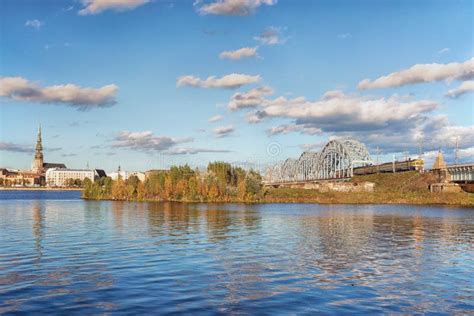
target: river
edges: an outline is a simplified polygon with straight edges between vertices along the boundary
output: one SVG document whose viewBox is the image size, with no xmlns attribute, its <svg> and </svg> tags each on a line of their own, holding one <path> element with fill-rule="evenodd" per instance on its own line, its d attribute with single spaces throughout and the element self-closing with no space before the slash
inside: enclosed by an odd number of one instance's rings
<svg viewBox="0 0 474 316">
<path fill-rule="evenodd" d="M 450 314 L 474 312 L 474 209 L 450 207 L 380 205 L 251 204 L 213 204 L 137 203 L 81 200 L 78 192 L 0 191 L 0 313 L 88 314 L 113 313 L 261 314 L 430 313 Z"/>
</svg>

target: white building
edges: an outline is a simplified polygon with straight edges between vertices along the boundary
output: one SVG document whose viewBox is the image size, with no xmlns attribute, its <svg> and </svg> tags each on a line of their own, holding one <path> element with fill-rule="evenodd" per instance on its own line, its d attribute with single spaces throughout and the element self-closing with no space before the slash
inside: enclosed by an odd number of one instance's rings
<svg viewBox="0 0 474 316">
<path fill-rule="evenodd" d="M 95 170 L 77 169 L 54 168 L 46 170 L 46 182 L 47 186 L 54 187 L 61 187 L 66 186 L 66 180 L 71 179 L 78 179 L 82 181 L 86 178 L 88 178 L 93 182 L 96 174 Z"/>
<path fill-rule="evenodd" d="M 124 180 L 128 180 L 127 179 L 132 176 L 136 176 L 141 182 L 145 181 L 146 177 L 145 173 L 141 172 L 133 171 L 120 171 L 116 172 L 108 173 L 108 176 L 113 180 L 117 180 L 120 173 L 120 177 Z"/>
</svg>

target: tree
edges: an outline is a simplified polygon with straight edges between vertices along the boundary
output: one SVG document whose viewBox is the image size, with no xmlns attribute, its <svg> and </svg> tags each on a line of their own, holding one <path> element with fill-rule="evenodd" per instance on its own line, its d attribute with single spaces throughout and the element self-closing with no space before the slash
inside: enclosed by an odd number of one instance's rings
<svg viewBox="0 0 474 316">
<path fill-rule="evenodd" d="M 79 179 L 75 179 L 74 182 L 74 186 L 79 187 L 83 186 L 82 185 L 82 181 Z M 87 179 L 89 178 L 84 178 Z"/>
<path fill-rule="evenodd" d="M 126 197 L 126 190 L 125 183 L 121 177 L 120 177 L 115 181 L 113 182 L 112 189 L 112 197 L 115 199 L 120 200 L 124 200 Z"/>
<path fill-rule="evenodd" d="M 260 174 L 252 170 L 247 174 L 246 180 L 245 178 L 247 195 L 250 195 L 250 197 L 254 198 L 261 193 L 262 185 L 262 179 Z"/>
<path fill-rule="evenodd" d="M 134 176 L 131 176 L 125 181 L 127 194 L 127 199 L 133 199 L 137 197 L 138 190 L 138 186 L 141 182 L 137 176 L 133 175 Z"/>
<path fill-rule="evenodd" d="M 64 185 L 67 187 L 73 187 L 74 185 L 74 180 L 73 178 L 69 178 L 65 180 Z"/>
<path fill-rule="evenodd" d="M 188 184 L 188 193 L 186 197 L 190 200 L 194 200 L 198 197 L 199 191 L 198 181 L 198 177 L 196 175 L 189 179 Z"/>
</svg>

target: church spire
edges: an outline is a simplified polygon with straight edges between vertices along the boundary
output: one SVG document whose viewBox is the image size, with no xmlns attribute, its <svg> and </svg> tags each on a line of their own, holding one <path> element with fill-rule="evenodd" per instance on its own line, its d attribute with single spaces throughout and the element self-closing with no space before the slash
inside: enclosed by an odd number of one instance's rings
<svg viewBox="0 0 474 316">
<path fill-rule="evenodd" d="M 41 133 L 41 125 L 39 125 L 37 135 L 37 139 L 34 158 L 32 165 L 32 171 L 33 171 L 37 173 L 42 173 L 43 171 L 43 163 L 44 165 L 43 156 L 42 136 Z"/>
<path fill-rule="evenodd" d="M 41 126 L 42 125 L 39 125 L 37 135 L 37 141 L 35 151 L 35 159 L 43 159 L 43 155 L 42 151 L 43 151 L 42 143 Z"/>
</svg>

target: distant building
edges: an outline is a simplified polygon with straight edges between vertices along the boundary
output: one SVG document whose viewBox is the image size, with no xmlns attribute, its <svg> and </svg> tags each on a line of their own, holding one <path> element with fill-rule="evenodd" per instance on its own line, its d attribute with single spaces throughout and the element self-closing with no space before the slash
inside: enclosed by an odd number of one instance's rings
<svg viewBox="0 0 474 316">
<path fill-rule="evenodd" d="M 95 169 L 96 178 L 100 178 L 98 179 L 105 177 L 107 177 L 107 175 L 105 171 L 101 169 Z"/>
<path fill-rule="evenodd" d="M 141 172 L 133 171 L 123 171 L 119 170 L 116 172 L 109 173 L 109 175 L 107 175 L 113 179 L 111 180 L 117 180 L 119 176 L 124 180 L 126 180 L 130 177 L 132 176 L 136 176 L 140 181 L 145 181 L 146 178 L 145 173 Z"/>
<path fill-rule="evenodd" d="M 16 170 L 11 170 L 4 168 L 0 168 L 0 186 L 35 186 L 44 185 L 61 187 L 66 185 L 66 180 L 71 179 L 78 179 L 82 181 L 87 177 L 93 181 L 108 175 L 101 169 L 90 170 L 74 169 L 67 169 L 66 165 L 62 163 L 52 163 L 44 162 L 41 128 L 41 125 L 38 128 L 34 159 L 31 165 L 31 170 L 24 171 Z"/>
<path fill-rule="evenodd" d="M 441 151 L 439 151 L 433 165 L 432 169 L 432 173 L 436 176 L 437 180 L 437 182 L 442 183 L 446 183 L 450 182 L 451 178 L 448 171 L 447 166 L 445 162 L 444 157 Z"/>
<path fill-rule="evenodd" d="M 94 181 L 96 174 L 95 170 L 79 169 L 52 168 L 46 171 L 46 182 L 47 186 L 54 187 L 62 187 L 66 186 L 68 178 L 73 180 L 78 179 L 82 181 L 88 177 L 91 181 Z"/>
<path fill-rule="evenodd" d="M 41 126 L 38 127 L 37 140 L 35 150 L 35 152 L 34 159 L 32 163 L 31 170 L 34 173 L 42 175 L 49 169 L 54 168 L 66 168 L 66 165 L 61 163 L 48 163 L 44 162 L 42 142 Z"/>
<path fill-rule="evenodd" d="M 0 185 L 5 186 L 37 186 L 41 185 L 42 177 L 35 172 L 21 171 L 17 171 L 9 170 L 4 168 L 0 170 L 0 177 L 1 181 Z"/>
<path fill-rule="evenodd" d="M 443 154 L 439 151 L 436 158 L 435 159 L 432 169 L 435 170 L 439 170 L 448 168 L 447 167 L 444 158 Z"/>
</svg>

